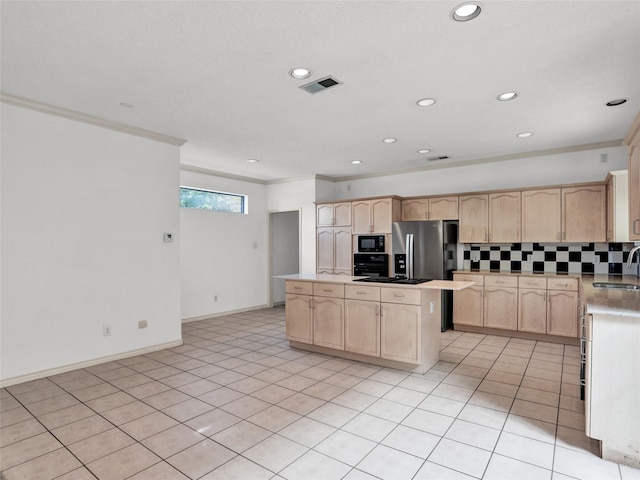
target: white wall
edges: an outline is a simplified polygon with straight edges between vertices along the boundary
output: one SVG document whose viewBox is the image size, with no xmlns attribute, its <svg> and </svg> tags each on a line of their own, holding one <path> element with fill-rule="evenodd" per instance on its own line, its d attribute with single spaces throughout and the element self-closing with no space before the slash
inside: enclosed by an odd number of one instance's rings
<svg viewBox="0 0 640 480">
<path fill-rule="evenodd" d="M 266 185 L 225 178 L 182 170 L 180 174 L 180 185 L 248 195 L 248 215 L 183 208 L 180 209 L 180 257 L 182 296 L 182 319 L 189 319 L 224 312 L 261 307 L 267 305 L 268 277 L 268 237 L 266 205 Z"/>
<path fill-rule="evenodd" d="M 389 195 L 411 196 L 469 192 L 475 191 L 597 181 L 603 181 L 608 171 L 627 169 L 627 147 L 614 147 L 609 148 L 481 164 L 428 170 L 423 171 L 337 182 L 335 200 L 370 196 Z M 608 163 L 601 163 L 600 157 L 601 153 L 608 153 Z"/>
<path fill-rule="evenodd" d="M 267 210 L 272 212 L 294 210 L 300 210 L 300 227 L 301 231 L 300 248 L 301 261 L 300 268 L 300 273 L 316 273 L 316 236 L 315 232 L 316 220 L 315 216 L 316 182 L 314 178 L 294 181 L 288 181 L 267 185 Z"/>
<path fill-rule="evenodd" d="M 163 232 L 178 233 L 179 223 L 177 194 L 179 151 L 177 147 L 57 117 L 3 104 L 1 108 L 2 121 L 1 238 L 1 354 L 0 380 L 7 381 L 16 377 L 180 340 L 179 236 L 173 243 L 163 243 Z M 102 336 L 105 323 L 111 325 L 112 336 Z M 148 329 L 138 329 L 138 320 L 148 320 Z"/>
</svg>

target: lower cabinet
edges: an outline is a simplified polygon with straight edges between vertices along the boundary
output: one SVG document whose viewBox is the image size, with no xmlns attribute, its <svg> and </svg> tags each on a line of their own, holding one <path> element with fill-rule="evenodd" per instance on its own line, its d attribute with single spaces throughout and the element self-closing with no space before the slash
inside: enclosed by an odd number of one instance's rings
<svg viewBox="0 0 640 480">
<path fill-rule="evenodd" d="M 547 290 L 525 289 L 519 289 L 518 294 L 518 330 L 523 331 L 537 333 L 546 334 Z"/>
<path fill-rule="evenodd" d="M 318 297 L 314 297 L 313 302 L 313 344 L 326 347 L 342 350 L 344 349 L 344 320 L 343 316 L 344 308 L 344 299 L 340 298 Z"/>
<path fill-rule="evenodd" d="M 388 359 L 409 363 L 419 364 L 421 357 L 421 306 L 387 303 L 381 303 L 381 357 Z"/>
<path fill-rule="evenodd" d="M 484 314 L 483 303 L 483 290 L 484 276 L 475 274 L 454 274 L 454 280 L 459 281 L 470 281 L 476 284 L 463 290 L 453 292 L 453 324 L 477 326 L 483 326 L 483 318 Z"/>
<path fill-rule="evenodd" d="M 286 327 L 286 338 L 290 340 L 311 344 L 313 343 L 313 314 L 312 303 L 313 297 L 309 295 L 288 294 L 287 292 L 285 305 Z"/>
<path fill-rule="evenodd" d="M 547 334 L 571 337 L 577 337 L 578 331 L 578 326 L 577 315 L 579 302 L 577 292 L 563 291 L 548 291 L 547 316 Z"/>
<path fill-rule="evenodd" d="M 369 301 L 345 299 L 345 350 L 351 352 L 380 357 L 380 305 L 379 301 Z"/>
<path fill-rule="evenodd" d="M 511 276 L 485 276 L 484 305 L 484 326 L 492 328 L 515 330 L 517 329 L 518 299 L 517 282 L 517 277 Z"/>
</svg>

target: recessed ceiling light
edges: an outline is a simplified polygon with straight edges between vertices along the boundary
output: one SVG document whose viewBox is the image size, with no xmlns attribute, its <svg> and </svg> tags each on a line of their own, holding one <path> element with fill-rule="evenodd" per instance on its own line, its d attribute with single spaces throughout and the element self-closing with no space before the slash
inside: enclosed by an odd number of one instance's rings
<svg viewBox="0 0 640 480">
<path fill-rule="evenodd" d="M 351 163 L 355 165 L 359 165 L 363 163 L 361 160 L 353 160 Z"/>
<path fill-rule="evenodd" d="M 398 140 L 395 138 L 386 138 L 382 140 L 384 141 L 382 142 L 389 144 L 394 143 Z"/>
<path fill-rule="evenodd" d="M 295 68 L 291 70 L 290 69 L 289 73 L 293 78 L 298 79 L 305 79 L 311 76 L 311 71 L 305 68 Z"/>
<path fill-rule="evenodd" d="M 514 99 L 519 95 L 515 92 L 506 92 L 497 96 L 498 101 L 509 101 Z"/>
<path fill-rule="evenodd" d="M 520 138 L 524 138 L 529 137 L 533 135 L 532 132 L 524 132 L 517 134 L 517 137 Z"/>
<path fill-rule="evenodd" d="M 477 17 L 481 12 L 481 8 L 479 4 L 474 2 L 466 2 L 456 7 L 451 11 L 450 16 L 453 20 L 460 22 L 465 22 L 473 19 Z"/>
<path fill-rule="evenodd" d="M 627 99 L 625 98 L 619 98 L 621 99 L 616 99 L 608 102 L 607 101 L 606 106 L 610 106 L 609 107 L 621 105 L 627 102 Z"/>
<path fill-rule="evenodd" d="M 419 100 L 415 103 L 419 106 L 423 107 L 430 106 L 436 103 L 436 100 L 432 98 L 424 98 Z"/>
<path fill-rule="evenodd" d="M 257 159 L 248 159 L 247 162 L 250 163 L 259 163 L 259 160 Z"/>
<path fill-rule="evenodd" d="M 418 153 L 423 154 L 429 153 L 432 150 L 428 149 L 421 149 L 417 151 Z"/>
</svg>

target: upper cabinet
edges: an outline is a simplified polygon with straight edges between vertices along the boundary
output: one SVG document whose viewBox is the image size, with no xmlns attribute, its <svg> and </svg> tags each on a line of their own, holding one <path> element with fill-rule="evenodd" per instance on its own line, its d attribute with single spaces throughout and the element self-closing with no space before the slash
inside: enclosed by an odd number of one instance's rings
<svg viewBox="0 0 640 480">
<path fill-rule="evenodd" d="M 629 239 L 633 241 L 640 241 L 640 113 L 638 113 L 624 141 L 629 148 L 628 178 L 629 182 L 628 188 L 629 210 Z"/>
<path fill-rule="evenodd" d="M 628 170 L 611 171 L 606 180 L 607 204 L 607 242 L 629 242 L 629 216 L 628 193 Z"/>
<path fill-rule="evenodd" d="M 402 221 L 444 220 L 454 220 L 458 219 L 458 196 L 448 196 L 444 197 L 425 197 L 402 200 Z"/>
<path fill-rule="evenodd" d="M 521 242 L 521 192 L 517 191 L 515 192 L 502 192 L 489 194 L 489 232 L 488 239 L 490 243 L 517 243 Z"/>
<path fill-rule="evenodd" d="M 376 199 L 356 201 L 352 201 L 352 217 L 353 225 L 352 232 L 355 234 L 378 233 L 391 233 L 392 229 L 392 223 L 401 219 L 401 204 L 400 200 L 393 198 L 383 198 L 381 199 Z"/>
<path fill-rule="evenodd" d="M 606 189 L 604 185 L 562 188 L 562 242 L 606 242 Z"/>
<path fill-rule="evenodd" d="M 488 242 L 488 215 L 489 205 L 488 194 L 480 194 L 476 195 L 459 196 L 459 243 L 484 243 Z"/>
<path fill-rule="evenodd" d="M 546 189 L 544 190 L 522 191 L 522 229 L 521 234 L 522 242 L 561 242 L 561 189 Z"/>
<path fill-rule="evenodd" d="M 350 226 L 352 221 L 351 216 L 351 202 L 341 202 L 337 203 L 318 204 L 316 207 L 317 211 L 317 226 L 321 227 L 326 226 Z"/>
</svg>

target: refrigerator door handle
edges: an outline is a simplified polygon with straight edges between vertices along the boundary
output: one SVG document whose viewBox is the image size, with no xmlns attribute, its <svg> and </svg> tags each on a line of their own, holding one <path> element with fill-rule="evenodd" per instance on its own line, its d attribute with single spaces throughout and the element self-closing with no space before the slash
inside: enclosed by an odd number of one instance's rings
<svg viewBox="0 0 640 480">
<path fill-rule="evenodd" d="M 412 279 L 414 270 L 414 234 L 406 234 L 406 274 L 407 278 Z"/>
</svg>

